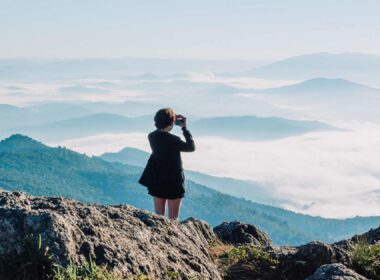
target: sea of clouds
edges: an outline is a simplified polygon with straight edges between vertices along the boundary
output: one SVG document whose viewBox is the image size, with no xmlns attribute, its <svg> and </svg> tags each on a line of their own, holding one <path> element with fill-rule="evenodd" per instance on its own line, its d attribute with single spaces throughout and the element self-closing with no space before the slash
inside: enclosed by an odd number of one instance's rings
<svg viewBox="0 0 380 280">
<path fill-rule="evenodd" d="M 183 162 L 186 169 L 199 171 L 211 175 L 251 180 L 264 183 L 282 204 L 277 206 L 302 213 L 327 217 L 342 217 L 380 215 L 380 124 L 365 122 L 329 122 L 334 126 L 347 129 L 343 131 L 311 132 L 304 135 L 269 141 L 257 141 L 253 142 L 230 140 L 219 137 L 201 137 L 193 134 L 197 148 L 195 153 L 183 153 Z M 153 92 L 136 91 L 128 87 L 141 81 L 115 80 L 78 79 L 65 81 L 61 80 L 48 83 L 12 82 L 0 82 L 0 96 L 3 103 L 23 106 L 41 102 L 68 101 L 84 102 L 95 101 L 118 102 L 129 100 L 163 100 L 163 95 Z M 135 147 L 150 152 L 147 134 L 139 133 L 123 133 L 119 134 L 102 134 L 89 137 L 46 143 L 52 146 L 65 146 L 76 151 L 90 155 L 100 155 L 106 152 L 116 152 L 125 147 Z M 211 99 L 212 103 L 208 113 L 221 112 L 226 115 L 242 111 L 246 102 L 246 112 L 257 113 L 290 116 L 307 111 L 311 108 L 298 108 L 299 104 L 293 104 L 291 108 L 283 108 L 283 104 L 270 103 L 271 107 L 266 108 L 262 103 L 248 103 L 252 96 L 243 102 L 238 99 L 228 99 L 229 111 L 216 105 L 224 106 L 227 101 Z M 296 81 L 265 80 L 245 77 L 218 77 L 210 73 L 190 73 L 187 78 L 190 82 L 223 84 L 243 88 L 265 88 L 295 83 Z M 184 96 L 184 100 L 190 99 L 185 105 L 192 101 L 194 106 L 205 105 L 196 103 L 197 96 Z M 176 127 L 173 133 L 181 135 L 180 130 Z M 285 112 L 279 111 L 281 107 Z M 177 100 L 178 104 L 184 103 Z M 259 111 L 263 107 L 264 112 Z"/>
<path fill-rule="evenodd" d="M 380 215 L 380 124 L 351 122 L 349 123 L 335 123 L 334 125 L 347 129 L 344 131 L 314 132 L 298 136 L 271 141 L 249 142 L 236 141 L 215 137 L 199 137 L 193 134 L 197 148 L 194 153 L 182 153 L 185 168 L 213 175 L 270 183 L 274 195 L 280 198 L 286 198 L 286 203 L 278 206 L 301 213 L 326 217 L 342 217 Z M 49 143 L 54 146 L 62 145 L 82 153 L 90 155 L 100 155 L 106 152 L 115 152 L 125 147 L 135 147 L 150 152 L 150 148 L 146 134 L 138 133 L 125 133 L 123 134 L 105 134 L 82 138 Z M 173 133 L 180 135 L 176 127 Z"/>
</svg>

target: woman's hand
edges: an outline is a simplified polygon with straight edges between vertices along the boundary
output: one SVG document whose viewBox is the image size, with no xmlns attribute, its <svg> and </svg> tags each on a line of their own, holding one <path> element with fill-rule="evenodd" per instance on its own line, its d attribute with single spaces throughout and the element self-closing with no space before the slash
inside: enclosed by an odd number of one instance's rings
<svg viewBox="0 0 380 280">
<path fill-rule="evenodd" d="M 184 117 L 181 123 L 181 128 L 186 127 L 186 117 Z"/>
<path fill-rule="evenodd" d="M 182 115 L 178 115 L 176 116 L 181 118 L 181 126 L 180 124 L 181 128 L 186 127 L 186 117 L 185 117 Z"/>
</svg>

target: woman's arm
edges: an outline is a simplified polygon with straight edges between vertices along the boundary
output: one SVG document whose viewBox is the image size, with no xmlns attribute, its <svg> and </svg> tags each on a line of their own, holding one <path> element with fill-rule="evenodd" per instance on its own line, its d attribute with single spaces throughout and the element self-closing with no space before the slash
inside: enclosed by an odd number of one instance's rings
<svg viewBox="0 0 380 280">
<path fill-rule="evenodd" d="M 182 128 L 183 134 L 185 138 L 186 142 L 182 140 L 178 137 L 176 137 L 176 146 L 179 151 L 187 152 L 191 152 L 195 151 L 195 144 L 191 134 L 189 130 L 184 126 Z"/>
</svg>

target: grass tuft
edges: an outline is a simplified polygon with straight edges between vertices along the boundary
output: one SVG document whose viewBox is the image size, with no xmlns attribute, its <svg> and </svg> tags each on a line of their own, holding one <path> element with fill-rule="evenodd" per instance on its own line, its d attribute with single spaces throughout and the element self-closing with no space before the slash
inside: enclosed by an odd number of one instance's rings
<svg viewBox="0 0 380 280">
<path fill-rule="evenodd" d="M 223 274 L 226 274 L 232 266 L 238 263 L 242 265 L 247 264 L 254 266 L 258 269 L 263 270 L 271 268 L 277 265 L 278 263 L 277 259 L 273 258 L 270 254 L 253 245 L 253 244 L 248 245 L 234 246 L 230 244 L 219 243 L 209 249 L 211 256 Z"/>
<path fill-rule="evenodd" d="M 20 254 L 15 252 L 0 256 L 0 271 L 1 279 L 24 280 L 30 280 L 41 279 L 39 280 L 51 279 L 52 275 L 52 256 L 49 252 L 49 248 L 42 245 L 42 238 L 40 234 L 37 239 L 32 235 L 25 239 L 22 244 L 23 250 Z"/>
</svg>

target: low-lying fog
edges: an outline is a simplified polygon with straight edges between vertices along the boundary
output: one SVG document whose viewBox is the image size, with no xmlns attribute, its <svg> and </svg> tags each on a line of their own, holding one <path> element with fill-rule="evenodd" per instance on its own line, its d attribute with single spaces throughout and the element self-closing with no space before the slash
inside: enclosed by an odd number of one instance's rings
<svg viewBox="0 0 380 280">
<path fill-rule="evenodd" d="M 291 202 L 279 206 L 302 213 L 327 217 L 347 217 L 359 215 L 380 215 L 380 125 L 357 123 L 338 123 L 350 131 L 314 132 L 278 140 L 257 142 L 242 142 L 213 137 L 198 137 L 194 134 L 197 150 L 193 153 L 183 153 L 184 167 L 191 170 L 195 170 L 212 175 L 230 177 L 272 183 L 274 195 Z M 127 146 L 134 147 L 150 152 L 150 148 L 146 135 L 141 133 L 127 133 L 125 134 L 106 134 L 64 141 L 48 143 L 55 146 L 59 144 L 80 152 L 90 155 L 100 155 L 106 152 L 115 152 Z M 179 135 L 179 129 L 175 128 L 172 132 Z"/>
</svg>

